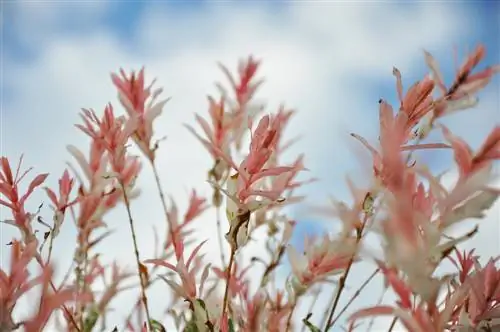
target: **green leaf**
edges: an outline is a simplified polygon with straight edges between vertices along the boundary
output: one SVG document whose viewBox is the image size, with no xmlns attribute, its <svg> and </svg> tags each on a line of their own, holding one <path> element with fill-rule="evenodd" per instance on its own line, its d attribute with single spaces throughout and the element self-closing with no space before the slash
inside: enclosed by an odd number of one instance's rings
<svg viewBox="0 0 500 332">
<path fill-rule="evenodd" d="M 88 313 L 83 323 L 82 332 L 91 332 L 96 324 L 99 317 L 99 313 L 96 307 L 95 306 L 90 308 Z"/>
<path fill-rule="evenodd" d="M 204 310 L 206 313 L 207 311 L 205 302 L 201 299 L 196 299 L 196 300 Z"/>
<path fill-rule="evenodd" d="M 316 326 L 309 321 L 309 320 L 312 315 L 312 313 L 308 313 L 308 315 L 301 321 L 306 325 L 304 326 L 308 327 L 310 332 L 321 332 L 321 330 Z"/>
<path fill-rule="evenodd" d="M 228 323 L 229 327 L 229 331 L 231 332 L 235 332 L 234 324 L 232 319 L 230 318 L 229 317 Z"/>
<path fill-rule="evenodd" d="M 153 332 L 166 332 L 166 329 L 163 324 L 158 321 L 154 319 L 151 319 L 150 322 Z"/>
<path fill-rule="evenodd" d="M 184 332 L 199 332 L 198 328 L 195 321 L 194 320 L 190 320 L 186 325 L 183 331 Z"/>
</svg>

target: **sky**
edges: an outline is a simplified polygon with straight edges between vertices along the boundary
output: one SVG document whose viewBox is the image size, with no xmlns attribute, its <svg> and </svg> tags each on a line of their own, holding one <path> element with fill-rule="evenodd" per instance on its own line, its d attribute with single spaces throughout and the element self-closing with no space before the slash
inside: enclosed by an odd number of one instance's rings
<svg viewBox="0 0 500 332">
<path fill-rule="evenodd" d="M 193 188 L 208 196 L 211 188 L 205 183 L 205 174 L 210 165 L 208 155 L 181 124 L 194 124 L 194 111 L 206 116 L 206 95 L 215 93 L 214 82 L 224 80 L 215 63 L 222 62 L 234 72 L 238 59 L 252 54 L 263 61 L 260 74 L 267 80 L 258 95 L 273 112 L 282 103 L 299 111 L 287 131 L 288 138 L 300 135 L 304 138 L 290 150 L 290 155 L 306 152 L 306 164 L 312 176 L 321 180 L 302 189 L 308 197 L 306 203 L 291 210 L 291 216 L 300 222 L 292 241 L 299 246 L 305 234 L 331 230 L 336 221 L 321 219 L 308 213 L 307 206 L 325 203 L 329 194 L 341 199 L 350 199 L 344 180 L 347 173 L 362 184 L 369 179 L 365 174 L 368 155 L 348 134 L 355 132 L 373 141 L 377 136 L 378 98 L 395 103 L 396 97 L 392 67 L 397 67 L 402 72 L 405 88 L 427 73 L 423 56 L 424 48 L 438 59 L 449 83 L 454 71 L 453 52 L 456 47 L 461 56 L 480 42 L 485 44 L 488 52 L 485 64 L 500 63 L 500 3 L 474 1 L 451 2 L 337 1 L 173 1 L 169 2 L 137 1 L 4 1 L 0 3 L 2 44 L 0 81 L 1 105 L 0 152 L 14 163 L 23 152 L 25 167 L 34 166 L 36 172 L 50 172 L 47 186 L 54 187 L 71 158 L 65 146 L 72 143 L 84 150 L 89 141 L 72 125 L 79 121 L 78 112 L 83 107 L 102 111 L 106 103 L 111 102 L 118 108 L 116 93 L 108 75 L 122 67 L 129 70 L 145 66 L 147 80 L 157 79 L 157 85 L 164 88 L 165 96 L 172 97 L 155 127 L 156 137 L 169 136 L 162 144 L 158 161 L 162 180 L 168 194 L 174 196 L 181 209 L 186 207 L 189 191 Z M 476 109 L 456 115 L 444 121 L 449 128 L 476 147 L 500 118 L 500 82 L 497 77 L 480 95 L 480 104 Z M 152 226 L 162 227 L 161 205 L 155 192 L 152 174 L 146 170 L 138 182 L 143 194 L 136 200 L 140 244 L 143 256 L 153 255 Z M 125 212 L 120 209 L 109 214 L 108 225 L 116 231 L 101 251 L 127 264 L 132 251 L 127 228 L 124 224 Z M 499 220 L 500 208 L 497 204 L 480 226 L 480 234 L 467 245 L 486 255 L 498 254 Z M 62 271 L 71 263 L 75 234 L 68 220 L 55 246 L 55 258 Z M 450 165 L 451 155 L 431 153 L 418 155 L 435 170 L 444 171 Z M 361 265 L 354 268 L 348 291 L 354 290 L 372 270 L 373 266 Z M 374 283 L 352 308 L 370 305 L 380 294 L 380 283 Z M 130 292 L 122 296 L 111 323 L 121 324 L 120 313 L 128 311 L 135 294 Z M 17 234 L 10 227 L 2 225 L 0 255 L 2 266 L 7 260 L 8 252 L 3 244 Z M 198 221 L 200 238 L 215 227 L 214 214 L 210 211 Z M 162 296 L 152 291 L 153 313 L 161 315 Z M 206 247 L 207 257 L 218 259 L 217 243 L 211 243 Z M 28 205 L 34 210 L 45 197 L 36 193 Z M 331 293 L 323 292 L 319 302 L 328 303 Z M 374 330 L 386 328 L 390 323 L 382 321 Z M 256 242 L 251 252 L 264 252 Z M 7 218 L 5 209 L 0 209 L 1 219 Z M 308 305 L 303 303 L 301 309 L 305 316 Z M 51 211 L 43 210 L 47 218 Z"/>
</svg>

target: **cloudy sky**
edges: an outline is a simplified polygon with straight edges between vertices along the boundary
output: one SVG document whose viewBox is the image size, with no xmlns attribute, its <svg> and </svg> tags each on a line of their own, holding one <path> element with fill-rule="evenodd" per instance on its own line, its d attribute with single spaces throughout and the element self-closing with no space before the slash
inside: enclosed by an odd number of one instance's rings
<svg viewBox="0 0 500 332">
<path fill-rule="evenodd" d="M 100 112 L 108 101 L 117 104 L 115 92 L 108 75 L 122 67 L 128 70 L 145 66 L 148 80 L 158 77 L 158 86 L 164 86 L 165 96 L 172 96 L 155 128 L 158 137 L 167 135 L 168 139 L 162 144 L 159 165 L 166 190 L 176 198 L 181 208 L 185 207 L 189 191 L 193 186 L 203 194 L 209 194 L 210 189 L 204 182 L 209 163 L 208 155 L 183 127 L 183 123 L 193 123 L 194 112 L 206 114 L 206 94 L 214 93 L 214 82 L 224 79 L 215 63 L 221 61 L 234 71 L 239 58 L 252 54 L 263 60 L 261 75 L 267 79 L 259 95 L 273 112 L 281 102 L 298 110 L 287 134 L 305 136 L 290 153 L 306 152 L 306 163 L 312 174 L 322 180 L 302 190 L 310 196 L 306 202 L 316 204 L 325 201 L 328 195 L 349 199 L 343 177 L 350 173 L 363 184 L 364 179 L 357 153 L 363 150 L 347 135 L 352 131 L 374 140 L 377 134 L 377 99 L 395 100 L 393 65 L 401 70 L 406 88 L 426 73 L 422 49 L 429 50 L 440 62 L 449 80 L 454 69 L 453 51 L 456 46 L 460 55 L 480 42 L 487 44 L 487 63 L 500 63 L 500 5 L 483 2 L 389 2 L 308 1 L 288 3 L 280 1 L 184 1 L 167 2 L 129 1 L 4 1 L 0 4 L 2 45 L 1 90 L 1 154 L 10 158 L 13 163 L 24 153 L 26 166 L 34 166 L 37 172 L 51 172 L 48 185 L 54 187 L 67 162 L 71 160 L 65 145 L 72 144 L 85 150 L 87 141 L 73 125 L 77 122 L 80 108 L 94 108 Z M 499 82 L 498 78 L 480 95 L 481 104 L 477 109 L 451 118 L 446 122 L 452 130 L 477 146 L 500 117 Z M 144 194 L 135 203 L 143 257 L 152 255 L 152 225 L 162 227 L 162 215 L 151 174 L 145 171 L 139 182 Z M 126 262 L 132 253 L 123 211 L 115 211 L 107 219 L 110 227 L 118 230 L 102 249 L 108 256 Z M 480 251 L 490 255 L 498 253 L 499 228 L 497 207 L 481 225 L 481 235 L 467 246 L 479 246 Z M 70 265 L 74 244 L 74 233 L 69 220 L 56 244 L 55 257 L 62 271 Z M 329 229 L 335 222 L 314 219 L 298 208 L 291 213 L 300 223 L 293 241 L 302 242 L 303 234 Z M 451 154 L 420 154 L 436 170 L 443 170 L 449 165 Z M 16 234 L 10 227 L 1 226 L 1 264 L 7 262 L 8 253 L 3 244 Z M 372 266 L 361 266 L 354 270 L 350 289 L 355 289 L 371 271 Z M 379 284 L 375 284 L 355 306 L 372 304 L 380 294 Z M 200 235 L 215 228 L 211 211 L 200 222 Z M 34 209 L 45 199 L 43 195 L 34 195 L 29 207 Z M 209 256 L 217 259 L 217 244 L 207 245 Z M 118 312 L 128 312 L 130 306 L 119 304 Z M 120 324 L 123 314 L 114 314 L 115 323 Z M 161 304 L 161 298 L 152 294 L 154 303 Z M 136 296 L 128 294 L 122 297 L 129 301 Z M 6 211 L 1 209 L 2 219 L 6 218 Z M 152 311 L 159 316 L 163 308 Z"/>
</svg>

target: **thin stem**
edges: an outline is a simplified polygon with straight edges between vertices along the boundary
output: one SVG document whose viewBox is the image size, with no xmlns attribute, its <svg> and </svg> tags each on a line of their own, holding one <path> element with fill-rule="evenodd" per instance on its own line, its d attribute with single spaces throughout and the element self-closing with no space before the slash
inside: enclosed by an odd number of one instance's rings
<svg viewBox="0 0 500 332">
<path fill-rule="evenodd" d="M 158 170 L 155 163 L 151 161 L 151 165 L 153 168 L 153 173 L 155 177 L 156 186 L 158 190 L 158 194 L 160 195 L 161 204 L 163 208 L 163 213 L 165 214 L 165 218 L 167 221 L 169 229 L 170 234 L 172 237 L 172 241 L 174 238 L 174 230 L 172 226 L 172 222 L 169 220 L 168 215 L 167 201 L 166 201 L 164 192 L 163 191 L 163 187 L 161 186 L 160 175 L 158 174 Z"/>
<path fill-rule="evenodd" d="M 73 315 L 70 311 L 65 304 L 62 304 L 63 311 L 65 312 L 71 323 L 78 332 L 82 332 L 81 331 Z M 41 256 L 36 256 L 36 260 L 42 269 L 46 267 L 46 264 L 43 263 Z M 49 284 L 52 289 L 56 294 L 58 291 L 54 284 L 52 280 L 50 280 Z"/>
<path fill-rule="evenodd" d="M 298 297 L 294 302 L 291 309 L 290 313 L 287 320 L 287 323 L 285 331 L 290 331 L 291 324 L 293 315 L 298 303 Z"/>
<path fill-rule="evenodd" d="M 324 332 L 327 332 L 333 325 L 333 316 L 337 307 L 342 292 L 345 286 L 345 282 L 348 276 L 354 260 L 353 256 L 349 261 L 348 265 L 344 273 L 340 278 L 339 281 L 339 285 L 334 298 L 333 304 L 328 316 L 327 322 L 325 327 Z"/>
<path fill-rule="evenodd" d="M 332 307 L 328 315 L 327 322 L 325 326 L 324 332 L 326 332 L 332 327 L 334 323 L 332 322 L 334 314 L 340 299 L 341 294 L 345 286 L 345 283 L 350 271 L 354 261 L 356 254 L 355 252 L 351 257 L 349 261 L 346 269 L 343 274 L 340 278 L 338 287 L 334 298 Z M 360 228 L 356 230 L 356 245 L 360 242 L 362 238 L 364 228 L 368 220 L 369 214 L 365 213 L 364 219 L 362 224 Z"/>
<path fill-rule="evenodd" d="M 81 285 L 81 281 L 83 277 L 82 267 L 80 262 L 77 262 L 77 263 L 74 270 L 75 274 L 75 283 L 76 293 L 80 293 L 82 288 Z M 77 303 L 74 308 L 73 313 L 74 314 L 81 325 L 83 328 L 83 318 L 82 320 L 83 312 L 83 304 L 81 303 Z"/>
<path fill-rule="evenodd" d="M 171 221 L 168 216 L 168 209 L 164 192 L 163 188 L 161 184 L 160 177 L 154 159 L 149 158 L 153 172 L 158 192 L 161 202 L 166 221 L 168 225 L 168 230 L 172 243 L 175 253 L 176 242 L 174 228 Z M 147 305 L 146 290 L 150 285 L 150 283 L 143 280 L 142 276 L 140 273 L 141 278 L 142 302 L 145 303 L 146 314 L 148 319 L 148 324 L 151 331 L 152 329 L 149 314 L 149 310 Z M 137 248 L 134 231 L 132 231 L 132 234 L 134 242 L 134 247 Z M 132 224 L 130 213 L 129 214 L 129 218 L 131 229 L 133 229 L 133 222 Z M 136 259 L 138 257 L 138 253 L 136 248 Z M 138 259 L 138 268 L 140 268 L 140 262 Z M 129 318 L 132 314 L 132 311 L 129 316 Z M 152 269 L 155 270 L 156 266 Z"/>
<path fill-rule="evenodd" d="M 228 304 L 229 290 L 230 282 L 232 275 L 232 268 L 234 263 L 235 253 L 236 250 L 232 247 L 231 251 L 229 263 L 227 270 L 227 277 L 225 289 L 224 296 L 222 311 L 223 318 Z"/>
<path fill-rule="evenodd" d="M 50 231 L 49 244 L 48 255 L 45 265 L 49 265 L 51 258 L 54 237 L 53 232 L 53 228 L 51 228 Z M 41 308 L 44 301 L 44 297 L 42 293 L 40 301 L 39 309 Z M 42 254 L 42 250 L 40 250 L 40 255 Z"/>
<path fill-rule="evenodd" d="M 380 270 L 381 269 L 377 268 L 372 273 L 363 283 L 360 288 L 356 290 L 356 291 L 345 306 L 342 309 L 333 320 L 331 324 L 333 326 L 338 320 L 345 312 L 348 308 L 361 293 L 362 290 L 370 283 Z"/>
<path fill-rule="evenodd" d="M 168 216 L 168 210 L 165 197 L 164 191 L 162 187 L 158 171 L 156 165 L 153 160 L 151 160 L 151 164 L 153 169 L 155 180 L 162 205 L 162 206 L 166 220 L 166 221 L 168 225 L 169 232 L 174 249 L 174 253 L 175 251 L 175 246 L 176 248 L 175 239 L 174 228 L 171 221 Z"/>
<path fill-rule="evenodd" d="M 126 208 L 128 216 L 130 229 L 131 231 L 134 249 L 134 252 L 136 260 L 138 273 L 140 279 L 141 293 L 142 297 L 142 301 L 144 305 L 147 321 L 149 331 L 152 331 L 151 319 L 149 311 L 148 303 L 146 293 L 146 279 L 142 276 L 144 275 L 142 266 L 140 262 L 140 259 L 135 230 L 129 201 L 128 196 L 126 193 L 125 187 L 120 180 L 120 184 L 122 188 L 123 192 L 124 201 Z"/>
<path fill-rule="evenodd" d="M 128 321 L 132 319 L 132 316 L 139 307 L 140 309 L 140 307 L 142 300 L 142 294 L 136 301 L 134 307 L 133 307 L 125 320 L 126 321 Z M 147 284 L 145 286 L 146 291 L 154 282 L 156 280 L 150 281 L 148 280 Z M 149 273 L 149 275 L 153 275 L 156 271 L 158 266 L 154 266 Z"/>
<path fill-rule="evenodd" d="M 389 328 L 388 332 L 392 332 L 395 326 L 398 319 L 397 317 L 394 317 Z"/>
<path fill-rule="evenodd" d="M 50 230 L 49 246 L 47 259 L 46 264 L 50 264 L 48 263 L 50 262 L 53 248 L 54 236 L 53 229 Z"/>
<path fill-rule="evenodd" d="M 88 270 L 89 262 L 89 253 L 88 246 L 85 246 L 86 249 L 84 254 L 83 267 L 84 274 L 86 274 Z M 86 304 L 82 302 L 81 308 L 80 317 L 79 317 L 81 321 L 81 326 L 84 327 L 84 320 L 83 313 L 85 312 L 86 308 Z M 89 284 L 85 282 L 84 276 L 80 281 L 82 286 L 82 291 L 83 293 L 87 293 L 89 289 Z"/>
<path fill-rule="evenodd" d="M 312 311 L 319 297 L 320 291 L 319 287 L 318 290 L 314 292 L 314 296 L 309 307 L 308 312 L 308 313 L 312 313 Z M 303 323 L 300 331 L 302 332 L 306 329 L 306 325 L 304 324 Z"/>
<path fill-rule="evenodd" d="M 71 323 L 78 332 L 80 332 L 81 331 L 78 326 L 73 316 L 69 310 L 65 305 L 62 305 L 62 307 L 64 311 L 68 317 Z M 49 283 L 49 284 L 54 292 L 55 293 L 57 293 L 57 289 L 56 288 L 51 279 Z M 45 320 L 44 326 L 48 323 L 48 319 L 46 322 Z M 41 304 L 43 300 L 43 298 L 41 298 L 40 303 Z"/>
<path fill-rule="evenodd" d="M 224 268 L 225 264 L 224 250 L 223 241 L 222 231 L 221 222 L 221 215 L 220 206 L 215 206 L 216 212 L 216 217 L 217 231 L 218 239 L 220 254 L 221 263 L 221 267 Z"/>
<path fill-rule="evenodd" d="M 376 317 L 377 316 L 372 316 L 370 320 L 367 328 L 367 332 L 370 332 L 372 330 Z M 386 293 L 387 289 L 386 287 L 382 292 L 382 293 L 377 303 L 377 305 L 381 305 L 382 302 Z"/>
<path fill-rule="evenodd" d="M 72 314 L 66 306 L 67 305 L 62 305 L 62 307 L 69 319 L 72 324 L 76 330 L 76 331 L 80 332 L 81 331 L 76 322 Z M 56 292 L 56 288 L 52 281 L 50 281 L 50 285 L 53 291 Z"/>
</svg>

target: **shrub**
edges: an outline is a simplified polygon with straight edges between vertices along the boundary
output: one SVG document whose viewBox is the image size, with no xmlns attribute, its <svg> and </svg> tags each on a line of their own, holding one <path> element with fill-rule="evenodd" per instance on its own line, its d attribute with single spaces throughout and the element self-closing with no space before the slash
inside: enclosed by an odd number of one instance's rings
<svg viewBox="0 0 500 332">
<path fill-rule="evenodd" d="M 471 219 L 481 219 L 496 200 L 500 191 L 491 186 L 493 162 L 500 158 L 500 125 L 495 127 L 477 151 L 439 122 L 442 117 L 477 105 L 476 93 L 487 85 L 499 66 L 475 70 L 485 54 L 484 46 L 478 46 L 458 69 L 454 80 L 449 86 L 444 82 L 434 58 L 425 51 L 425 59 L 431 73 L 404 91 L 401 73 L 393 68 L 399 102 L 396 113 L 386 100 L 379 100 L 379 141 L 376 147 L 357 134 L 352 134 L 372 156 L 372 181 L 361 188 L 348 180 L 353 199 L 351 204 L 333 200 L 329 209 L 332 216 L 341 222 L 341 232 L 305 239 L 303 253 L 288 245 L 296 223 L 283 212 L 283 206 L 302 201 L 294 190 L 315 179 L 297 180 L 306 169 L 301 155 L 291 164 L 282 164 L 281 155 L 294 141 L 284 141 L 283 131 L 294 112 L 283 107 L 273 114 L 263 114 L 264 108 L 253 100 L 262 81 L 257 76 L 260 62 L 251 57 L 240 61 L 237 76 L 221 65 L 230 85 L 226 88 L 219 84 L 220 97 L 208 97 L 208 119 L 196 114 L 197 126 L 185 125 L 207 151 L 213 163 L 207 179 L 213 188 L 213 195 L 207 199 L 192 191 L 187 210 L 180 214 L 174 200 L 167 201 L 154 157 L 159 153 L 159 141 L 153 141 L 153 125 L 168 100 L 159 100 L 162 90 L 146 84 L 145 71 L 111 75 L 126 116 L 116 116 L 112 104 L 105 106 L 102 118 L 92 109 L 83 109 L 79 129 L 91 139 L 89 155 L 72 146 L 67 147 L 81 169 L 72 176 L 66 169 L 59 179 L 59 189 L 43 188 L 54 210 L 53 222 L 45 223 L 36 212 L 27 212 L 24 205 L 33 192 L 40 189 L 49 174 L 36 175 L 24 193 L 19 188 L 29 170 L 23 171 L 21 161 L 15 166 L 6 157 L 2 157 L 0 179 L 1 204 L 12 211 L 12 216 L 3 222 L 18 228 L 21 237 L 10 242 L 11 266 L 0 269 L 0 330 L 41 331 L 55 311 L 62 312 L 61 330 L 86 332 L 98 329 L 98 321 L 104 321 L 114 296 L 131 287 L 126 282 L 138 277 L 140 296 L 134 308 L 137 321 L 130 312 L 123 327 L 113 330 L 165 331 L 164 322 L 150 315 L 147 289 L 156 281 L 164 281 L 173 298 L 169 310 L 178 331 L 283 331 L 299 328 L 292 316 L 303 315 L 302 326 L 314 331 L 331 329 L 375 275 L 381 275 L 398 298 L 393 305 L 378 305 L 358 311 L 347 317 L 348 329 L 354 329 L 360 319 L 370 316 L 393 316 L 391 331 L 398 320 L 409 331 L 463 331 L 498 328 L 500 324 L 500 273 L 494 256 L 482 267 L 474 251 L 460 251 L 458 245 L 476 235 L 478 228 L 471 225 L 469 231 L 456 238 L 446 235 L 450 228 L 458 223 L 469 224 Z M 139 194 L 134 182 L 144 168 L 150 168 L 154 173 L 168 231 L 157 257 L 141 259 L 132 212 L 134 200 Z M 103 230 L 105 213 L 119 207 L 126 209 L 134 247 L 135 271 L 127 271 L 116 264 L 102 265 L 98 244 L 107 239 L 110 232 Z M 59 286 L 53 280 L 52 247 L 68 214 L 73 217 L 78 233 L 72 275 Z M 424 149 L 452 150 L 459 176 L 452 188 L 445 188 L 426 166 L 413 160 L 414 151 Z M 247 273 L 254 265 L 244 266 L 239 259 L 256 230 L 267 229 L 267 249 L 270 255 L 256 291 L 251 290 Z M 314 292 L 313 287 L 333 280 L 338 283 L 320 327 L 310 323 L 311 312 L 304 314 L 296 310 L 299 299 Z M 209 209 L 224 210 L 228 225 L 217 219 L 217 238 L 200 242 L 191 235 L 198 217 Z M 342 309 L 338 305 L 352 266 L 361 261 L 373 263 L 377 266 Z M 33 315 L 20 322 L 12 314 L 17 301 L 35 286 L 42 288 Z M 274 290 L 271 284 L 275 271 L 287 258 L 292 271 L 283 289 Z M 202 254 L 205 241 L 219 241 L 221 266 L 212 265 Z M 364 250 L 365 238 L 369 232 L 376 233 L 384 253 L 378 256 Z M 441 275 L 435 271 L 445 260 L 452 261 L 456 273 Z M 446 142 L 424 142 L 433 130 L 442 131 Z M 132 140 L 142 152 L 141 158 L 132 155 L 127 148 Z M 97 291 L 96 280 L 111 275 L 103 292 Z M 49 228 L 40 238 L 34 229 L 35 221 Z M 40 273 L 33 275 L 28 268 L 30 264 L 39 265 Z M 225 252 L 223 242 L 229 243 L 229 252 Z M 244 140 L 250 131 L 250 145 Z"/>
</svg>

